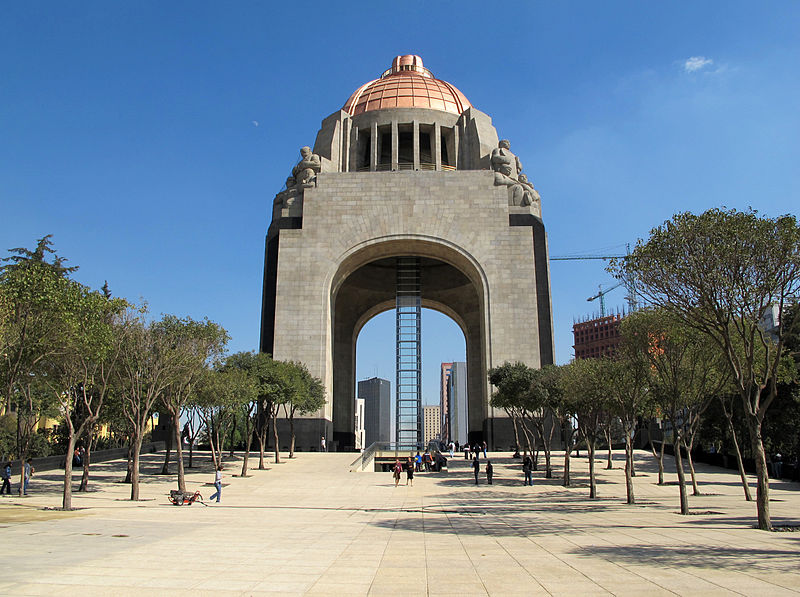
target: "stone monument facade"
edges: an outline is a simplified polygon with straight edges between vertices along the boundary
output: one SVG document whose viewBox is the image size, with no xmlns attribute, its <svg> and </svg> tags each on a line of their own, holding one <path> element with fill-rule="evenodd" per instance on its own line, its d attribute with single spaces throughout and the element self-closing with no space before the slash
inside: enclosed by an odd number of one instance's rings
<svg viewBox="0 0 800 597">
<path fill-rule="evenodd" d="M 325 384 L 328 404 L 319 412 L 296 423 L 300 449 L 317 446 L 322 435 L 332 439 L 332 448 L 348 449 L 354 446 L 355 372 L 355 342 L 366 321 L 395 305 L 394 262 L 399 256 L 420 258 L 422 305 L 450 316 L 461 328 L 466 339 L 469 442 L 486 440 L 491 447 L 507 449 L 514 442 L 513 429 L 504 412 L 491 408 L 487 371 L 505 361 L 520 360 L 537 367 L 554 362 L 547 239 L 541 216 L 541 199 L 507 140 L 499 140 L 490 117 L 475 108 L 457 88 L 432 76 L 418 56 L 397 56 L 389 70 L 356 90 L 341 109 L 324 119 L 312 149 L 305 146 L 282 191 L 275 197 L 266 245 L 260 349 L 276 358 L 303 361 Z"/>
</svg>

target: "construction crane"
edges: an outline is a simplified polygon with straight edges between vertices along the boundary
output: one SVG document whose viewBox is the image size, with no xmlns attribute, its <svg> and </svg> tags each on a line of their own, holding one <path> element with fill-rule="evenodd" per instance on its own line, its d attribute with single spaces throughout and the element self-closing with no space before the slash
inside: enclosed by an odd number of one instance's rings
<svg viewBox="0 0 800 597">
<path fill-rule="evenodd" d="M 620 282 L 614 286 L 603 291 L 601 286 L 598 294 L 586 300 L 591 301 L 600 298 L 601 316 L 605 315 L 604 295 L 623 284 L 627 291 L 627 300 L 630 312 L 637 310 L 637 296 L 635 280 L 632 276 L 622 278 Z M 608 255 L 583 255 L 563 256 L 549 257 L 550 261 L 589 260 L 608 260 L 622 258 L 630 255 L 630 244 L 626 244 L 626 254 Z"/>
<path fill-rule="evenodd" d="M 601 285 L 598 286 L 599 292 L 595 295 L 586 299 L 590 302 L 600 298 L 600 311 L 601 317 L 605 317 L 605 301 L 604 296 L 611 291 L 623 285 L 625 282 L 621 281 L 611 287 L 603 290 Z"/>
</svg>

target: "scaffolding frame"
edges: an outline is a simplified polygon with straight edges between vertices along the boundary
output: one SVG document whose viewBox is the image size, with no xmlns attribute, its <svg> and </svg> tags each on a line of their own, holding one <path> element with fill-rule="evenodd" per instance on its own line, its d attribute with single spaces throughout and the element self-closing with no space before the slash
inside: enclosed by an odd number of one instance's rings
<svg viewBox="0 0 800 597">
<path fill-rule="evenodd" d="M 420 449 L 422 445 L 422 370 L 421 347 L 421 266 L 419 257 L 398 257 L 396 263 L 396 439 L 399 449 Z"/>
</svg>

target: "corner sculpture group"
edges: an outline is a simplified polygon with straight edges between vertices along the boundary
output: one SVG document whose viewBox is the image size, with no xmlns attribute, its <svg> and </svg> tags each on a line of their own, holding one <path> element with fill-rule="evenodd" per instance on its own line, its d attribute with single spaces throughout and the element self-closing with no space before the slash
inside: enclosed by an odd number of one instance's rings
<svg viewBox="0 0 800 597">
<path fill-rule="evenodd" d="M 540 195 L 522 171 L 523 167 L 518 156 L 510 151 L 510 144 L 507 139 L 499 140 L 498 147 L 493 150 L 491 156 L 491 167 L 494 172 L 494 186 L 507 186 L 509 194 L 509 204 L 513 206 L 530 206 L 541 201 Z M 316 186 L 316 177 L 321 169 L 321 160 L 319 155 L 313 153 L 310 147 L 305 146 L 300 149 L 301 159 L 292 169 L 292 174 L 286 179 L 286 189 L 278 194 L 275 201 L 280 204 L 282 209 L 292 207 L 298 197 L 302 197 L 304 189 Z"/>
</svg>

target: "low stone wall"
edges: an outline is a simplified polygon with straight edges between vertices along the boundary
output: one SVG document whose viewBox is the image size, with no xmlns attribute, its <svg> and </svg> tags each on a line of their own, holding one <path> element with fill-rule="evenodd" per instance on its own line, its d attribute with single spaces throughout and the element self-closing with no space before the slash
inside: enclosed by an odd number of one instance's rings
<svg viewBox="0 0 800 597">
<path fill-rule="evenodd" d="M 59 469 L 63 469 L 65 465 L 65 455 L 58 455 L 32 459 L 32 465 L 36 471 L 43 471 Z M 92 463 L 103 462 L 127 457 L 127 447 L 114 449 L 93 451 L 90 456 Z M 142 445 L 141 454 L 161 452 L 165 449 L 164 442 L 150 442 Z M 12 468 L 13 474 L 17 474 L 20 469 L 20 460 L 12 461 Z"/>
</svg>

